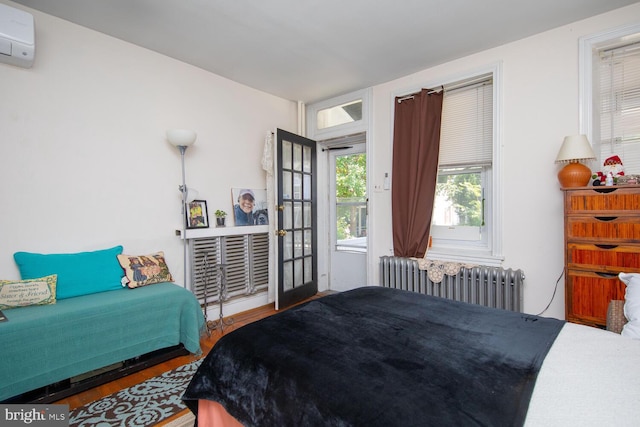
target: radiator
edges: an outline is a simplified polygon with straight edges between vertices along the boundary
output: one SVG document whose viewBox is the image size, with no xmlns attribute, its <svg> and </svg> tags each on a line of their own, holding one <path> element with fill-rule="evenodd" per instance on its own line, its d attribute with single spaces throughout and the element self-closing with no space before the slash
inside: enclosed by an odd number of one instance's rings
<svg viewBox="0 0 640 427">
<path fill-rule="evenodd" d="M 435 283 L 429 279 L 426 271 L 419 268 L 417 260 L 409 258 L 390 256 L 382 256 L 380 260 L 380 278 L 382 286 L 386 287 L 406 290 L 449 299 L 517 312 L 522 312 L 522 294 L 524 282 L 524 274 L 522 270 L 518 269 L 485 266 L 467 267 L 462 267 L 458 273 L 452 276 L 445 274 L 441 282 Z"/>
</svg>

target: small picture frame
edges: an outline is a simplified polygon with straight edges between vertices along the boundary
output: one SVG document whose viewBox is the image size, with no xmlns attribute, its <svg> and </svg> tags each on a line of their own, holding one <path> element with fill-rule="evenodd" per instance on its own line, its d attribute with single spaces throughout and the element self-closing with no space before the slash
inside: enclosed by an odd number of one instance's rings
<svg viewBox="0 0 640 427">
<path fill-rule="evenodd" d="M 191 202 L 187 203 L 185 211 L 186 215 L 186 228 L 190 229 L 205 228 L 209 228 L 209 221 L 206 200 L 194 200 Z"/>
</svg>

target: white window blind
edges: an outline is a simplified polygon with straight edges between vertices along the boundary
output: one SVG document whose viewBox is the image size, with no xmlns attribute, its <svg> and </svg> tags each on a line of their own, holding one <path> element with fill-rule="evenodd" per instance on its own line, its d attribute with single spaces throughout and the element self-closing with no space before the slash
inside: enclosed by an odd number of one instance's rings
<svg viewBox="0 0 640 427">
<path fill-rule="evenodd" d="M 596 122 L 599 127 L 599 135 L 600 141 L 594 141 L 600 148 L 600 162 L 614 154 L 620 156 L 624 165 L 626 173 L 640 174 L 640 40 L 620 46 L 603 48 L 596 51 L 594 57 L 595 61 L 594 68 L 598 72 L 598 77 L 595 81 L 596 89 L 599 99 L 596 103 Z"/>
<path fill-rule="evenodd" d="M 439 164 L 439 168 L 463 165 L 488 165 L 492 164 L 493 128 L 493 86 L 492 77 L 484 77 L 479 81 L 459 84 L 457 88 L 445 88 L 443 103 Z"/>
</svg>

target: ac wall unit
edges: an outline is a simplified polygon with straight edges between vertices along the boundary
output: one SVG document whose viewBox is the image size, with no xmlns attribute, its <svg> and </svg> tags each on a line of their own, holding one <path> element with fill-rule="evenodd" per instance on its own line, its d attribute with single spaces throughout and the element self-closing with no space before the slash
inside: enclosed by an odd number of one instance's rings
<svg viewBox="0 0 640 427">
<path fill-rule="evenodd" d="M 35 37 L 34 20 L 33 15 L 24 11 L 2 4 L 0 4 L 0 62 L 6 63 L 25 68 L 29 68 L 33 65 L 35 54 Z"/>
</svg>

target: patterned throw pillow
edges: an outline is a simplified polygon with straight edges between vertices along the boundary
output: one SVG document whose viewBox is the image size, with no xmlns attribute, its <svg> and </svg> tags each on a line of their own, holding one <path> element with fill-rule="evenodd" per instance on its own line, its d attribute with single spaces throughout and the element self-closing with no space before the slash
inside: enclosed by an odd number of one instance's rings
<svg viewBox="0 0 640 427">
<path fill-rule="evenodd" d="M 172 282 L 173 280 L 165 261 L 163 252 L 146 255 L 133 255 L 121 254 L 117 256 L 119 262 L 125 272 L 126 278 L 126 285 L 130 288 L 134 288 L 162 282 Z"/>
<path fill-rule="evenodd" d="M 0 280 L 0 309 L 7 309 L 35 305 L 40 305 L 55 304 L 56 300 L 56 289 L 57 275 L 52 275 L 40 278 L 16 281 L 6 280 Z"/>
</svg>

